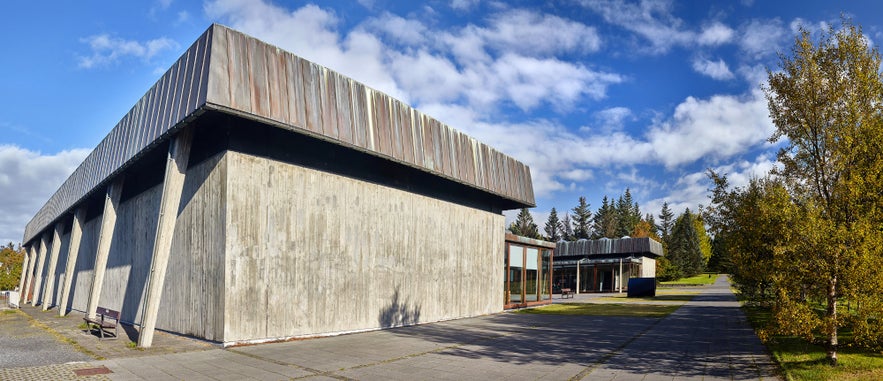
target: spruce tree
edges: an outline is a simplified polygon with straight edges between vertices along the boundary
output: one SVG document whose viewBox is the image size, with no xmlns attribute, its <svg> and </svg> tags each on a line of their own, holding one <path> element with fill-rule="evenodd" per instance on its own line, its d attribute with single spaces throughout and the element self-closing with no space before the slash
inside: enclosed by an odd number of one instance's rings
<svg viewBox="0 0 883 381">
<path fill-rule="evenodd" d="M 509 227 L 509 231 L 514 234 L 526 237 L 539 239 L 541 237 L 539 233 L 538 228 L 527 208 L 522 208 L 515 220 Z"/>
<path fill-rule="evenodd" d="M 565 213 L 565 216 L 561 219 L 560 224 L 560 230 L 561 238 L 566 241 L 573 241 L 575 240 L 572 223 L 572 219 L 570 218 L 569 213 Z"/>
<path fill-rule="evenodd" d="M 545 239 L 552 242 L 556 242 L 562 239 L 561 230 L 561 222 L 558 218 L 556 209 L 553 207 L 550 212 L 549 216 L 545 225 L 544 230 L 546 234 Z"/>
<path fill-rule="evenodd" d="M 671 264 L 671 274 L 677 277 L 687 277 L 694 276 L 702 272 L 704 268 L 704 261 L 700 246 L 700 241 L 694 225 L 695 217 L 688 208 L 676 221 L 673 228 L 668 249 L 667 256 Z"/>
<path fill-rule="evenodd" d="M 586 201 L 586 198 L 581 196 L 579 199 L 579 204 L 571 210 L 574 212 L 573 223 L 574 227 L 573 232 L 576 239 L 589 239 L 591 236 L 592 226 L 591 228 L 592 214 L 589 205 Z"/>
<path fill-rule="evenodd" d="M 673 226 L 673 221 L 674 215 L 666 200 L 663 204 L 661 212 L 659 216 L 660 221 L 659 224 L 659 229 L 662 240 L 664 247 L 667 247 L 669 242 Z"/>
</svg>

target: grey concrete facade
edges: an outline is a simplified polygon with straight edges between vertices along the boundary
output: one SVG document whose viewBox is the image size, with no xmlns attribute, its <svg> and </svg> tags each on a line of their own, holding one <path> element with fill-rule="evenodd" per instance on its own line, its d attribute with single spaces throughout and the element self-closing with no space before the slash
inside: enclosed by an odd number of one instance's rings
<svg viewBox="0 0 883 381">
<path fill-rule="evenodd" d="M 40 246 L 33 301 L 47 308 L 57 305 L 62 316 L 72 309 L 92 314 L 98 306 L 122 311 L 122 321 L 142 325 L 139 345 L 147 347 L 154 328 L 228 344 L 354 332 L 489 314 L 503 310 L 501 256 L 504 244 L 504 209 L 534 205 L 529 169 L 523 164 L 391 98 L 340 75 L 237 32 L 215 25 L 210 28 L 112 131 L 28 224 L 24 241 L 31 249 Z M 60 287 L 37 300 L 44 276 Z M 58 265 L 53 272 L 42 266 L 49 246 Z M 192 147 L 179 153 L 176 148 L 183 134 L 192 134 Z M 49 227 L 58 227 L 50 240 Z"/>
</svg>

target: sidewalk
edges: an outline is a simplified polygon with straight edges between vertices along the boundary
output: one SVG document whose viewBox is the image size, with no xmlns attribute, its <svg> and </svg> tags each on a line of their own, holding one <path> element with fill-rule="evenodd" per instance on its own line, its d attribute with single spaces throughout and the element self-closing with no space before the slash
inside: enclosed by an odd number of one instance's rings
<svg viewBox="0 0 883 381">
<path fill-rule="evenodd" d="M 537 380 L 742 380 L 775 379 L 773 366 L 763 347 L 748 325 L 723 276 L 714 286 L 702 288 L 702 293 L 664 319 L 580 316 L 535 315 L 506 313 L 403 328 L 324 338 L 222 349 L 216 347 L 206 350 L 142 355 L 138 357 L 109 357 L 105 360 L 76 364 L 79 368 L 110 373 L 79 378 L 70 370 L 69 379 L 158 380 L 236 380 L 245 379 L 276 380 L 298 378 L 313 380 L 494 380 L 498 379 Z M 26 375 L 22 372 L 33 367 L 0 370 L 0 379 Z"/>
</svg>

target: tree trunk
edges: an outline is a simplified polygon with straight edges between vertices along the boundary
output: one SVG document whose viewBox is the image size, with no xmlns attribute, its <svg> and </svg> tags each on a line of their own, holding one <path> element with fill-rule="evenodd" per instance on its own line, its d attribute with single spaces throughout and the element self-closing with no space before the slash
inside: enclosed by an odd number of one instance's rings
<svg viewBox="0 0 883 381">
<path fill-rule="evenodd" d="M 829 281 L 829 284 L 827 296 L 827 315 L 832 322 L 831 330 L 829 333 L 827 347 L 827 358 L 832 366 L 837 364 L 838 329 L 837 318 L 837 306 L 836 291 L 837 277 L 833 276 Z"/>
</svg>

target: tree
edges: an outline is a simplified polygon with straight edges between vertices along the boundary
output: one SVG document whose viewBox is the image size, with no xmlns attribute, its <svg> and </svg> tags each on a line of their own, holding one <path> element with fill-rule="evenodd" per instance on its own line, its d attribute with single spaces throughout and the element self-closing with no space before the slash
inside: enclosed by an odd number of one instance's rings
<svg viewBox="0 0 883 381">
<path fill-rule="evenodd" d="M 615 236 L 618 237 L 630 236 L 633 234 L 635 227 L 641 220 L 641 214 L 637 203 L 633 201 L 629 188 L 626 188 L 624 194 L 619 197 L 615 206 L 617 219 L 616 230 Z"/>
<path fill-rule="evenodd" d="M 595 214 L 593 227 L 593 238 L 600 238 L 604 237 L 609 238 L 616 238 L 616 230 L 618 225 L 615 207 L 609 200 L 607 196 L 605 195 L 602 200 L 602 205 Z"/>
<path fill-rule="evenodd" d="M 24 252 L 20 246 L 17 249 L 14 244 L 10 242 L 6 246 L 0 247 L 0 290 L 13 290 L 18 287 L 22 271 L 22 267 L 24 256 Z"/>
<path fill-rule="evenodd" d="M 592 229 L 591 223 L 592 221 L 592 213 L 586 200 L 587 198 L 580 196 L 578 206 L 574 207 L 572 210 L 574 214 L 573 221 L 573 232 L 576 239 L 586 239 L 590 238 Z"/>
<path fill-rule="evenodd" d="M 572 223 L 569 213 L 565 213 L 565 216 L 561 220 L 560 225 L 560 229 L 562 238 L 566 241 L 572 241 L 576 240 L 573 230 Z"/>
<path fill-rule="evenodd" d="M 669 240 L 674 221 L 674 215 L 669 206 L 667 202 L 664 202 L 659 216 L 660 222 L 659 228 L 662 240 L 664 247 L 667 247 Z"/>
<path fill-rule="evenodd" d="M 703 267 L 706 267 L 712 255 L 712 240 L 708 235 L 705 228 L 705 223 L 701 213 L 694 214 L 694 228 L 697 234 L 703 259 Z"/>
<path fill-rule="evenodd" d="M 539 239 L 541 238 L 537 226 L 534 222 L 532 215 L 527 208 L 522 208 L 515 220 L 509 227 L 509 231 L 514 234 L 526 237 Z"/>
<path fill-rule="evenodd" d="M 544 230 L 546 234 L 545 239 L 552 242 L 556 242 L 562 239 L 561 230 L 561 222 L 558 218 L 556 209 L 553 207 L 550 212 L 549 216 L 545 225 Z"/>
<path fill-rule="evenodd" d="M 883 234 L 879 228 L 883 222 L 883 196 L 878 188 L 883 181 L 883 85 L 880 72 L 881 57 L 877 49 L 870 47 L 860 28 L 844 19 L 838 31 L 832 26 L 815 40 L 806 29 L 801 30 L 789 55 L 781 55 L 781 72 L 768 71 L 769 83 L 764 89 L 771 117 L 776 127 L 772 142 L 783 141 L 785 145 L 777 157 L 784 167 L 777 174 L 784 179 L 796 209 L 801 215 L 797 221 L 806 237 L 785 241 L 777 253 L 789 252 L 794 270 L 787 274 L 776 274 L 777 299 L 774 311 L 779 331 L 811 337 L 824 336 L 828 359 L 833 365 L 837 363 L 838 329 L 851 324 L 856 342 L 881 342 L 883 331 L 876 319 L 883 314 L 883 305 L 879 290 L 881 278 L 879 247 Z M 807 312 L 812 311 L 805 295 L 815 290 L 824 296 L 825 310 L 821 316 Z M 840 316 L 837 305 L 841 299 L 856 301 L 856 309 L 847 316 Z"/>
<path fill-rule="evenodd" d="M 702 272 L 704 268 L 704 262 L 700 247 L 699 237 L 694 226 L 695 217 L 688 208 L 684 212 L 676 221 L 673 228 L 667 258 L 671 265 L 671 274 L 677 278 L 694 276 Z"/>
</svg>

